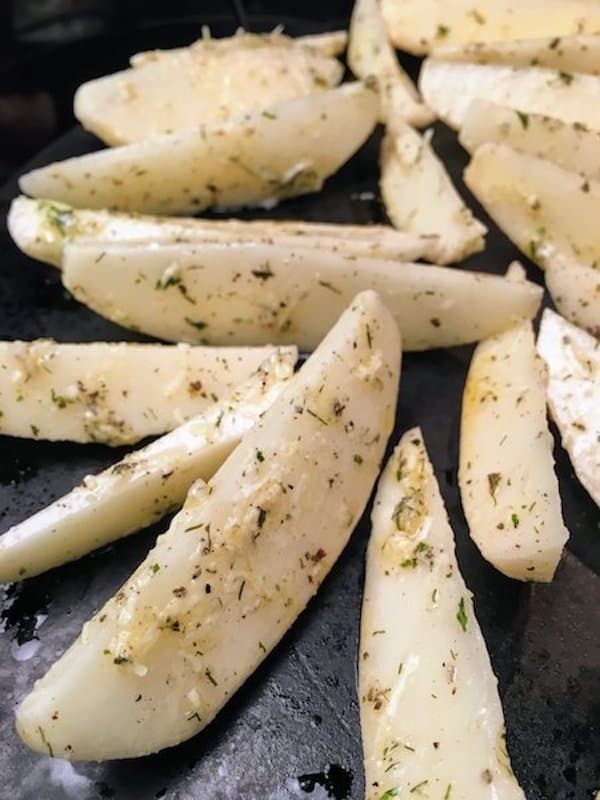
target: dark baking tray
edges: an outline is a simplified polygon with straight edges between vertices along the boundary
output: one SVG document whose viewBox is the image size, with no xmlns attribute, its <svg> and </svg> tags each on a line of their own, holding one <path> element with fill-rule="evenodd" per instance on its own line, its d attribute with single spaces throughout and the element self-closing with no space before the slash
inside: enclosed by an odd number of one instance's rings
<svg viewBox="0 0 600 800">
<path fill-rule="evenodd" d="M 356 684 L 356 655 L 365 545 L 369 534 L 368 508 L 345 551 L 317 595 L 281 643 L 206 730 L 188 742 L 151 757 L 117 762 L 66 764 L 30 752 L 19 740 L 13 728 L 13 706 L 78 633 L 82 624 L 110 596 L 143 557 L 164 525 L 155 527 L 45 575 L 1 589 L 0 708 L 0 800 L 48 800 L 106 798 L 141 800 L 164 797 L 174 800 L 278 800 L 364 797 Z M 585 800 L 600 787 L 600 512 L 577 482 L 566 456 L 557 448 L 558 470 L 566 520 L 572 536 L 555 581 L 549 586 L 524 585 L 505 578 L 485 563 L 469 539 L 460 505 L 456 477 L 461 391 L 472 348 L 463 347 L 405 356 L 394 442 L 401 430 L 421 424 L 456 534 L 459 558 L 499 680 L 514 768 L 530 800 Z M 55 270 L 26 258 L 13 246 L 6 231 L 5 212 L 17 189 L 15 181 L 0 189 L 2 208 L 0 288 L 0 338 L 53 337 L 60 341 L 129 340 L 137 337 L 100 318 L 65 295 Z M 86 474 L 104 468 L 122 453 L 102 446 L 36 442 L 0 437 L 0 516 L 3 530 L 68 490 Z M 377 162 L 380 133 L 376 133 L 351 162 L 327 183 L 322 193 L 282 203 L 270 216 L 369 224 L 386 220 L 377 192 Z M 433 142 L 462 191 L 490 228 L 486 252 L 468 260 L 466 267 L 501 273 L 518 254 L 467 193 L 460 178 L 466 159 L 453 134 L 438 123 Z M 106 45 L 104 72 L 122 67 L 126 54 L 148 46 L 169 46 L 191 40 L 198 32 L 197 24 L 132 33 Z M 27 168 L 98 148 L 96 139 L 76 127 L 43 151 Z M 287 21 L 291 34 L 312 30 L 305 22 Z M 254 29 L 267 29 L 270 21 L 254 20 Z M 539 281 L 541 275 L 528 263 L 529 277 Z M 217 34 L 231 33 L 230 25 L 216 29 Z"/>
</svg>

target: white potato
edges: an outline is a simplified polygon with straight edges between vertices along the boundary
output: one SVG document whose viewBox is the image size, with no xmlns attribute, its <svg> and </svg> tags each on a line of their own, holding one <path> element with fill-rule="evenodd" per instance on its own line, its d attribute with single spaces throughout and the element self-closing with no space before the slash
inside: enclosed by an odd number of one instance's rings
<svg viewBox="0 0 600 800">
<path fill-rule="evenodd" d="M 425 258 L 433 261 L 437 248 L 437 237 L 415 235 L 403 232 L 386 225 L 351 225 L 315 222 L 264 220 L 243 221 L 235 219 L 219 220 L 196 218 L 153 217 L 100 210 L 80 209 L 52 201 L 33 200 L 20 195 L 12 201 L 7 220 L 8 229 L 14 241 L 21 250 L 32 257 L 60 267 L 64 244 L 71 240 L 120 241 L 180 241 L 238 243 L 243 241 L 276 244 L 313 249 L 325 248 L 348 256 L 386 258 L 403 261 Z"/>
<path fill-rule="evenodd" d="M 558 253 L 553 253 L 552 258 L 546 261 L 545 276 L 546 286 L 556 307 L 563 316 L 596 337 L 600 336 L 600 275 L 599 266 L 597 261 L 590 265 Z"/>
<path fill-rule="evenodd" d="M 380 479 L 372 516 L 372 532 L 368 547 L 359 654 L 359 689 L 367 800 L 422 797 L 464 800 L 526 800 L 512 772 L 504 735 L 504 720 L 496 681 L 471 600 L 456 559 L 454 538 L 440 492 L 419 429 L 412 429 L 401 438 Z"/>
<path fill-rule="evenodd" d="M 443 264 L 461 261 L 473 253 L 483 250 L 486 227 L 475 218 L 454 187 L 442 161 L 435 154 L 431 146 L 429 132 L 422 136 L 401 120 L 397 119 L 388 128 L 382 144 L 380 162 L 381 169 L 380 188 L 388 216 L 397 228 L 415 234 L 437 236 L 437 246 L 433 254 L 436 261 Z"/>
<path fill-rule="evenodd" d="M 600 133 L 588 130 L 585 126 L 568 124 L 552 117 L 526 113 L 482 100 L 474 100 L 468 110 L 458 138 L 460 142 L 472 155 L 479 146 L 490 142 L 502 144 L 523 153 L 548 160 L 568 170 L 574 171 L 594 180 L 600 180 Z"/>
<path fill-rule="evenodd" d="M 478 148 L 465 172 L 465 182 L 490 215 L 516 246 L 544 270 L 559 255 L 589 265 L 597 263 L 600 253 L 600 228 L 595 221 L 600 211 L 600 183 L 566 170 L 548 161 L 517 152 L 503 145 L 489 143 Z"/>
<path fill-rule="evenodd" d="M 389 114 L 406 119 L 408 123 L 418 126 L 426 125 L 433 121 L 434 115 L 422 102 L 416 88 L 408 74 L 401 68 L 389 39 L 379 8 L 377 0 L 355 0 L 350 24 L 347 62 L 354 75 L 365 82 L 374 84 L 380 97 L 380 120 L 385 121 Z"/>
<path fill-rule="evenodd" d="M 552 579 L 569 535 L 562 518 L 559 490 L 553 467 L 553 440 L 546 421 L 546 371 L 536 351 L 532 324 L 528 321 L 478 344 L 473 355 L 463 394 L 458 478 L 463 507 L 472 538 L 485 558 L 504 574 L 520 580 L 548 582 Z M 522 280 L 518 273 L 510 279 Z"/>
<path fill-rule="evenodd" d="M 496 0 L 478 3 L 471 0 L 382 0 L 382 12 L 392 39 L 396 47 L 418 54 L 426 53 L 443 43 L 482 42 L 521 39 L 533 37 L 551 37 L 600 32 L 600 7 L 596 0 Z"/>
<path fill-rule="evenodd" d="M 549 309 L 544 309 L 537 342 L 537 350 L 545 362 L 548 370 L 547 400 L 552 416 L 560 432 L 563 447 L 567 450 L 578 478 L 595 502 L 600 506 L 600 344 L 598 340 Z"/>
<path fill-rule="evenodd" d="M 171 245 L 97 244 L 90 242 L 65 246 L 63 281 L 76 298 L 109 319 L 166 340 L 236 344 L 270 342 L 278 344 L 293 343 L 306 350 L 313 350 L 355 294 L 369 287 L 378 291 L 396 318 L 402 332 L 404 349 L 417 350 L 470 342 L 498 332 L 536 313 L 542 294 L 541 288 L 531 283 L 516 285 L 499 276 L 428 265 L 349 257 L 334 252 L 284 249 L 273 245 Z"/>
<path fill-rule="evenodd" d="M 40 681 L 17 709 L 17 730 L 31 748 L 60 758 L 101 760 L 145 755 L 186 739 L 203 729 L 282 637 L 317 589 L 343 549 L 368 500 L 393 423 L 401 357 L 399 336 L 393 318 L 374 292 L 359 294 L 313 355 L 207 485 L 196 484 L 170 528 L 125 585 L 84 628 L 80 637 Z"/>
<path fill-rule="evenodd" d="M 149 525 L 183 504 L 187 492 L 196 479 L 208 480 L 239 443 L 241 439 L 279 395 L 292 373 L 297 354 L 292 347 L 270 356 L 249 379 L 225 399 L 211 405 L 202 413 L 145 447 L 128 455 L 98 475 L 88 475 L 80 486 L 0 536 L 0 583 L 21 580 L 80 557 L 100 547 Z"/>
<path fill-rule="evenodd" d="M 568 72 L 577 72 L 595 75 L 600 74 L 600 36 L 593 34 L 584 35 L 552 36 L 541 38 L 506 40 L 494 42 L 488 41 L 471 42 L 463 45 L 441 45 L 435 48 L 434 54 L 436 58 L 445 60 L 489 64 L 504 64 L 517 67 L 541 67 Z"/>
<path fill-rule="evenodd" d="M 265 359 L 276 350 L 272 347 L 219 348 L 215 347 L 168 346 L 159 344 L 107 343 L 67 344 L 41 339 L 30 342 L 20 341 L 0 341 L 0 434 L 57 441 L 96 442 L 114 446 L 135 442 L 147 436 L 161 434 L 171 430 L 225 396 L 254 373 Z"/>
<path fill-rule="evenodd" d="M 340 62 L 281 34 L 271 35 L 241 34 L 224 40 L 202 39 L 190 47 L 161 52 L 160 57 L 137 59 L 132 67 L 82 84 L 74 96 L 74 113 L 83 126 L 109 145 L 122 145 L 211 123 L 219 123 L 231 117 L 238 117 L 336 85 L 342 78 L 343 68 Z"/>
<path fill-rule="evenodd" d="M 278 28 L 267 34 L 250 34 L 242 29 L 238 29 L 233 37 L 217 39 L 212 39 L 209 29 L 204 27 L 202 36 L 197 40 L 187 47 L 164 50 L 157 49 L 137 53 L 130 57 L 129 62 L 131 67 L 137 67 L 184 50 L 192 48 L 204 48 L 208 39 L 211 43 L 211 48 L 224 51 L 238 48 L 237 38 L 244 39 L 244 47 L 264 47 L 265 43 L 291 47 L 298 45 L 312 49 L 317 53 L 324 56 L 340 56 L 347 47 L 348 33 L 344 30 L 340 30 L 292 38 L 283 34 Z"/>
<path fill-rule="evenodd" d="M 209 207 L 232 208 L 249 205 L 274 206 L 280 199 L 320 190 L 325 180 L 353 155 L 373 130 L 377 115 L 376 94 L 357 82 L 266 108 L 260 112 L 174 134 L 167 134 L 148 140 L 68 159 L 31 171 L 20 178 L 19 185 L 24 194 L 66 202 L 75 206 L 168 214 L 196 212 Z"/>
<path fill-rule="evenodd" d="M 524 112 L 551 116 L 572 124 L 582 124 L 593 130 L 600 131 L 600 76 L 572 73 L 538 67 L 520 68 L 504 65 L 451 62 L 433 57 L 424 62 L 420 75 L 419 86 L 424 100 L 444 122 L 457 130 L 462 127 L 471 102 L 476 99 L 483 99 Z"/>
</svg>

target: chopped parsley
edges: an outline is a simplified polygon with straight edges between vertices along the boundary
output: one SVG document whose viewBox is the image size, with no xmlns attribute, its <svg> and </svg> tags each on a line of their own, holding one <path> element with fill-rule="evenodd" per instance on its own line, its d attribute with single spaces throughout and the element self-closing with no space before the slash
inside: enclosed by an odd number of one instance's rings
<svg viewBox="0 0 600 800">
<path fill-rule="evenodd" d="M 256 459 L 257 461 L 262 463 L 265 459 L 264 455 L 262 451 L 257 449 L 256 452 Z"/>
<path fill-rule="evenodd" d="M 529 118 L 528 114 L 525 113 L 517 110 L 516 113 L 522 126 L 525 131 L 528 127 L 529 123 Z"/>
<path fill-rule="evenodd" d="M 559 78 L 564 84 L 568 86 L 573 82 L 574 78 L 573 74 L 562 71 L 559 71 L 558 76 Z"/>
<path fill-rule="evenodd" d="M 465 602 L 464 597 L 461 597 L 458 606 L 456 617 L 463 631 L 463 632 L 467 632 L 468 620 L 465 608 Z"/>
<path fill-rule="evenodd" d="M 516 513 L 512 513 L 511 515 L 511 519 L 513 526 L 515 529 L 519 527 L 520 522 L 520 518 L 519 517 Z"/>
<path fill-rule="evenodd" d="M 363 464 L 364 459 L 363 458 L 360 454 L 354 454 L 353 459 L 355 463 L 359 465 Z"/>
</svg>

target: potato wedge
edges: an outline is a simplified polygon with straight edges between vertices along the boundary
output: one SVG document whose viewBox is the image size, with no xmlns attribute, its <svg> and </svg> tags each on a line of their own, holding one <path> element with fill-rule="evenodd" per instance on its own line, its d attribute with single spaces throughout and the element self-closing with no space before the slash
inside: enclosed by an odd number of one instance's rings
<svg viewBox="0 0 600 800">
<path fill-rule="evenodd" d="M 182 505 L 191 486 L 197 479 L 209 480 L 249 430 L 279 395 L 292 374 L 297 353 L 292 348 L 286 348 L 266 359 L 249 379 L 226 398 L 211 405 L 202 413 L 141 449 L 129 454 L 100 474 L 87 476 L 81 485 L 0 536 L 0 583 L 21 580 L 70 561 L 151 524 Z"/>
<path fill-rule="evenodd" d="M 563 522 L 558 484 L 553 467 L 553 440 L 546 421 L 546 370 L 536 351 L 532 324 L 528 321 L 478 344 L 473 355 L 463 394 L 458 481 L 463 507 L 472 538 L 485 558 L 507 576 L 521 580 L 548 582 L 553 577 L 569 534 Z"/>
<path fill-rule="evenodd" d="M 477 149 L 464 175 L 466 184 L 498 225 L 523 253 L 544 270 L 559 254 L 570 260 L 590 265 L 598 262 L 600 251 L 600 229 L 595 220 L 600 210 L 600 184 L 564 169 L 548 161 L 517 152 L 503 145 L 487 144 Z"/>
<path fill-rule="evenodd" d="M 520 152 L 550 161 L 568 170 L 574 171 L 594 180 L 600 180 L 600 133 L 588 130 L 585 126 L 568 124 L 552 117 L 526 113 L 482 100 L 475 100 L 468 109 L 458 139 L 466 150 L 473 154 L 478 147 L 490 142 L 504 145 Z"/>
<path fill-rule="evenodd" d="M 572 73 L 538 67 L 518 68 L 505 65 L 464 63 L 447 61 L 433 57 L 425 61 L 420 74 L 419 87 L 424 100 L 442 120 L 455 129 L 459 129 L 463 126 L 468 109 L 474 99 L 483 99 L 527 113 L 552 116 L 570 124 L 582 124 L 592 130 L 600 131 L 600 76 Z"/>
<path fill-rule="evenodd" d="M 517 67 L 540 67 L 574 73 L 600 74 L 600 37 L 597 33 L 584 35 L 552 36 L 541 38 L 507 40 L 495 42 L 480 41 L 459 45 L 453 44 L 436 47 L 434 53 L 435 57 L 443 60 L 482 64 L 501 64 Z"/>
<path fill-rule="evenodd" d="M 433 253 L 435 261 L 442 264 L 457 262 L 476 252 L 483 250 L 486 227 L 475 218 L 456 190 L 443 164 L 433 151 L 428 133 L 422 136 L 397 118 L 388 128 L 382 144 L 380 160 L 380 189 L 387 213 L 393 224 L 398 228 L 414 234 L 437 236 L 437 247 Z"/>
<path fill-rule="evenodd" d="M 236 37 L 242 38 L 246 47 L 264 47 L 265 44 L 294 47 L 300 45 L 307 47 L 324 56 L 340 56 L 346 48 L 349 34 L 344 30 L 333 31 L 317 34 L 311 34 L 293 38 L 281 33 L 280 29 L 275 29 L 271 33 L 261 34 L 250 34 L 242 29 L 238 29 L 232 37 L 213 39 L 210 35 L 210 31 L 205 26 L 202 36 L 190 45 L 186 47 L 164 50 L 158 49 L 139 52 L 130 57 L 129 62 L 131 67 L 138 67 L 161 58 L 169 56 L 182 50 L 192 49 L 196 47 L 205 48 L 207 40 L 211 42 L 211 47 L 223 51 L 230 49 L 236 50 L 239 46 Z"/>
<path fill-rule="evenodd" d="M 600 8 L 595 0 L 495 0 L 488 2 L 475 3 L 471 0 L 382 0 L 382 13 L 395 46 L 416 54 L 424 54 L 444 43 L 460 43 L 523 39 L 533 37 L 550 37 L 599 32 L 600 28 Z"/>
<path fill-rule="evenodd" d="M 30 196 L 62 201 L 75 206 L 166 214 L 195 212 L 208 208 L 235 208 L 248 205 L 272 207 L 281 199 L 320 190 L 325 180 L 353 155 L 373 130 L 377 115 L 377 96 L 359 83 L 353 83 L 267 108 L 260 112 L 176 134 L 168 134 L 145 141 L 68 159 L 26 173 L 19 181 L 20 189 Z"/>
<path fill-rule="evenodd" d="M 232 117 L 239 117 L 334 86 L 342 80 L 343 68 L 340 62 L 281 34 L 259 35 L 246 33 L 225 39 L 201 39 L 190 47 L 162 51 L 160 57 L 134 61 L 134 67 L 83 83 L 74 96 L 74 113 L 83 126 L 109 145 L 123 145 L 212 123 L 220 123 Z"/>
<path fill-rule="evenodd" d="M 550 309 L 544 309 L 537 342 L 537 351 L 545 362 L 548 372 L 547 398 L 552 417 L 560 432 L 562 444 L 568 453 L 577 477 L 595 502 L 600 506 L 600 418 L 598 412 L 600 405 L 600 345 L 597 339 L 564 319 Z"/>
<path fill-rule="evenodd" d="M 471 599 L 456 562 L 454 538 L 440 492 L 419 429 L 415 428 L 403 435 L 380 479 L 372 515 L 372 531 L 368 547 L 359 654 L 359 689 L 367 800 L 413 797 L 526 800 L 511 770 L 504 735 L 504 719 L 496 682 Z"/>
<path fill-rule="evenodd" d="M 136 442 L 145 437 L 164 433 L 171 430 L 229 394 L 252 375 L 267 357 L 275 352 L 275 347 L 221 348 L 178 345 L 116 343 L 63 344 L 41 339 L 30 342 L 18 341 L 0 342 L 0 433 L 12 436 L 56 441 L 95 442 L 115 446 Z M 292 358 L 293 350 L 283 355 Z"/>
<path fill-rule="evenodd" d="M 600 336 L 600 275 L 598 261 L 591 266 L 565 256 L 559 253 L 555 253 L 546 263 L 545 276 L 546 285 L 555 306 L 563 316 L 596 337 Z"/>
<path fill-rule="evenodd" d="M 374 292 L 365 292 L 357 297 L 313 355 L 207 485 L 194 485 L 180 514 L 127 583 L 84 628 L 82 635 L 34 688 L 17 709 L 17 730 L 31 748 L 60 758 L 97 760 L 140 756 L 183 741 L 203 729 L 276 644 L 308 602 L 343 549 L 369 498 L 393 423 L 401 356 L 399 335 L 393 318 Z"/>
<path fill-rule="evenodd" d="M 377 0 L 355 0 L 350 26 L 347 59 L 348 65 L 356 77 L 376 87 L 380 98 L 380 120 L 384 123 L 390 113 L 394 117 L 401 117 L 411 124 L 420 127 L 433 122 L 434 115 L 422 102 L 416 88 L 408 74 L 401 68 L 389 39 L 379 8 Z"/>
<path fill-rule="evenodd" d="M 272 342 L 277 344 L 294 343 L 304 350 L 313 350 L 355 294 L 370 287 L 378 291 L 396 318 L 402 332 L 404 349 L 415 350 L 465 343 L 489 336 L 535 314 L 541 299 L 542 289 L 531 283 L 515 285 L 498 276 L 420 264 L 368 259 L 355 260 L 334 252 L 284 249 L 273 245 L 169 245 L 97 244 L 89 242 L 68 244 L 64 250 L 63 281 L 76 298 L 109 319 L 167 340 L 229 344 Z"/>
<path fill-rule="evenodd" d="M 7 220 L 9 232 L 19 248 L 31 257 L 61 267 L 64 243 L 72 240 L 119 241 L 183 241 L 237 243 L 241 242 L 274 243 L 291 247 L 324 248 L 352 257 L 370 257 L 409 261 L 423 258 L 433 261 L 437 246 L 437 237 L 415 235 L 403 232 L 386 225 L 349 225 L 312 222 L 264 220 L 243 221 L 234 219 L 220 220 L 189 218 L 156 217 L 126 214 L 104 210 L 77 209 L 54 201 L 34 200 L 21 196 L 12 201 Z"/>
</svg>

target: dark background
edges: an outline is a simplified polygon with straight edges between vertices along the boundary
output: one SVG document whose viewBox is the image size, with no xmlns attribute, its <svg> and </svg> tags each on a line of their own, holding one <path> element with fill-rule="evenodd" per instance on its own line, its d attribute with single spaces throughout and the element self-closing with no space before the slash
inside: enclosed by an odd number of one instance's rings
<svg viewBox="0 0 600 800">
<path fill-rule="evenodd" d="M 369 532 L 368 511 L 319 593 L 283 641 L 206 730 L 189 742 L 151 757 L 132 761 L 71 765 L 29 752 L 14 733 L 12 708 L 78 633 L 82 624 L 112 594 L 144 556 L 164 524 L 127 539 L 79 561 L 20 584 L 0 588 L 0 800 L 239 800 L 361 800 L 363 791 L 355 668 L 364 553 Z M 401 430 L 421 424 L 457 539 L 458 555 L 490 652 L 504 704 L 512 763 L 529 800 L 592 800 L 600 784 L 600 512 L 576 480 L 566 455 L 558 448 L 556 454 L 565 518 L 573 536 L 553 584 L 533 587 L 506 579 L 483 561 L 468 536 L 456 484 L 460 399 L 471 347 L 405 356 L 394 443 Z M 216 36 L 233 33 L 240 13 L 231 2 L 69 2 L 57 0 L 0 3 L 0 181 L 8 181 L 0 192 L 0 338 L 52 336 L 61 341 L 119 340 L 136 338 L 65 297 L 56 270 L 31 261 L 17 251 L 7 235 L 4 214 L 18 187 L 9 177 L 32 157 L 35 166 L 99 147 L 97 140 L 74 127 L 72 93 L 84 79 L 124 67 L 130 54 L 145 48 L 183 45 L 199 35 L 201 23 L 212 22 Z M 0 437 L 0 530 L 18 522 L 69 489 L 87 473 L 98 471 L 122 455 L 105 447 L 52 444 Z M 377 132 L 350 163 L 327 183 L 322 193 L 284 202 L 270 216 L 362 223 L 386 221 L 377 193 Z M 351 2 L 245 2 L 250 28 L 264 31 L 285 20 L 292 35 L 346 26 Z M 452 133 L 438 123 L 433 143 L 472 208 L 490 227 L 486 251 L 470 259 L 466 266 L 500 274 L 518 254 L 469 195 L 460 179 L 466 160 Z M 529 278 L 540 281 L 539 271 L 527 263 Z M 409 609 L 398 609 L 399 625 Z"/>
</svg>

